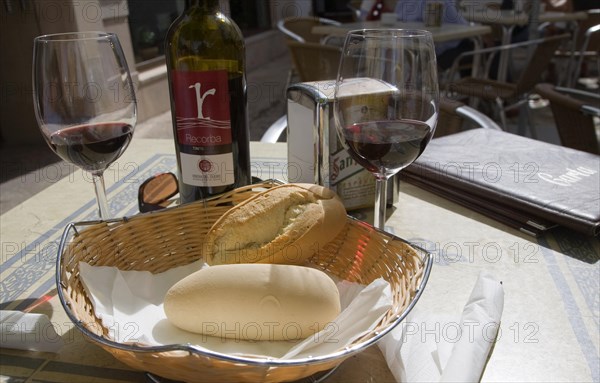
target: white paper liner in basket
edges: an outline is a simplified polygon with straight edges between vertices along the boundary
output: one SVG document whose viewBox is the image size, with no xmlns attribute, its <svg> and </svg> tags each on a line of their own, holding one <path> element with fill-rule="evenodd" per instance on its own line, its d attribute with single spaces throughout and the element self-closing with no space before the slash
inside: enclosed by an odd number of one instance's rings
<svg viewBox="0 0 600 383">
<path fill-rule="evenodd" d="M 245 341 L 238 339 L 225 339 L 187 332 L 176 327 L 169 322 L 163 310 L 163 298 L 170 287 L 184 277 L 206 266 L 199 261 L 188 265 L 177 267 L 161 273 L 155 274 L 145 271 L 122 271 L 114 267 L 100 266 L 91 266 L 83 262 L 79 266 L 81 280 L 94 307 L 95 314 L 109 330 L 109 335 L 113 341 L 120 343 L 134 343 L 152 346 L 164 346 L 172 344 L 190 344 L 204 350 L 232 355 L 255 356 L 261 358 L 291 359 L 324 356 L 350 345 L 354 341 L 373 329 L 392 306 L 392 293 L 389 283 L 380 277 L 367 286 L 345 281 L 337 282 L 342 304 L 342 313 L 323 330 L 301 341 Z"/>
</svg>

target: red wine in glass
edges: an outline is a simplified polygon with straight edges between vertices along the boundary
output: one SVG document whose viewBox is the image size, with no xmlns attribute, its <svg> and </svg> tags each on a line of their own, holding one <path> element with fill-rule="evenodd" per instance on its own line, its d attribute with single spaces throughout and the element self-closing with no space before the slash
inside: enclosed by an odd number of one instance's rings
<svg viewBox="0 0 600 383">
<path fill-rule="evenodd" d="M 133 132 L 132 126 L 125 123 L 116 122 L 114 123 L 103 123 L 75 126 L 59 130 L 52 133 L 49 137 L 49 143 L 51 147 L 61 158 L 78 166 L 86 171 L 93 172 L 101 171 L 105 169 L 119 157 L 127 147 L 132 138 Z"/>
<path fill-rule="evenodd" d="M 433 131 L 431 127 L 424 122 L 406 119 L 391 120 L 356 123 L 344 130 L 345 137 L 349 153 L 355 161 L 372 173 L 384 173 L 394 174 L 414 161 L 423 152 L 432 136 Z"/>
</svg>

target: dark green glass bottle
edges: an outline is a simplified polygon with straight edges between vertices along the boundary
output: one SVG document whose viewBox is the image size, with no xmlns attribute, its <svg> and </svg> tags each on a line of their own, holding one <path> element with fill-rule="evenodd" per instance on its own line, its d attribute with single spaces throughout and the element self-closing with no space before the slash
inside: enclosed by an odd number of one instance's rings
<svg viewBox="0 0 600 383">
<path fill-rule="evenodd" d="M 198 0 L 187 2 L 185 10 L 172 24 L 167 34 L 165 51 L 168 72 L 174 137 L 177 159 L 181 204 L 210 197 L 250 183 L 249 133 L 248 129 L 244 39 L 237 25 L 219 10 L 219 0 Z"/>
</svg>

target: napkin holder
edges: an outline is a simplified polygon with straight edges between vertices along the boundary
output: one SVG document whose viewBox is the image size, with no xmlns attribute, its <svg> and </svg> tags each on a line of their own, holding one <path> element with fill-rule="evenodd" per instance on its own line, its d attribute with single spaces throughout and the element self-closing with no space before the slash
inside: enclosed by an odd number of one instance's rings
<svg viewBox="0 0 600 383">
<path fill-rule="evenodd" d="M 319 184 L 332 189 L 340 196 L 347 210 L 352 210 L 373 206 L 375 198 L 375 180 L 373 175 L 353 160 L 344 148 L 337 135 L 333 113 L 333 105 L 335 81 L 330 80 L 292 84 L 287 90 L 288 146 L 288 168 L 289 177 L 295 182 L 302 182 Z M 396 203 L 398 199 L 399 189 L 399 176 L 392 177 L 388 183 L 387 198 L 388 205 Z M 368 103 L 369 93 L 360 93 Z"/>
</svg>

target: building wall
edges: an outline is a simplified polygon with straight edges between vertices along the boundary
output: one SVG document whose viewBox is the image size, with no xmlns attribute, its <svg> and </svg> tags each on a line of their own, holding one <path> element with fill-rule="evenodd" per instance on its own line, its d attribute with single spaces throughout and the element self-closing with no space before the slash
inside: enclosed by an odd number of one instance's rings
<svg viewBox="0 0 600 383">
<path fill-rule="evenodd" d="M 39 132 L 33 109 L 33 102 L 31 81 L 32 71 L 32 54 L 33 38 L 40 34 L 40 28 L 34 11 L 28 8 L 21 9 L 18 1 L 6 2 L 10 6 L 0 5 L 0 61 L 0 138 L 1 142 L 43 142 L 43 138 Z"/>
</svg>

